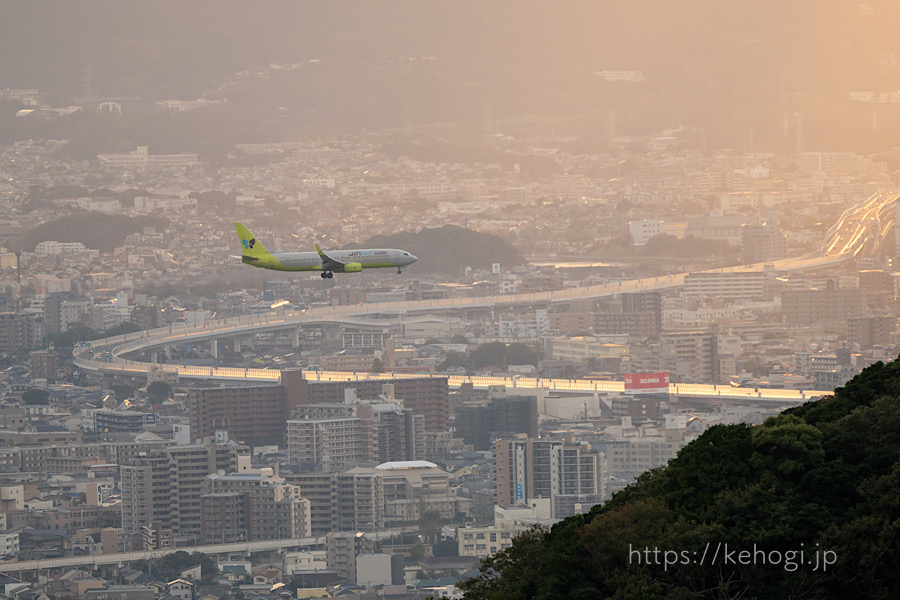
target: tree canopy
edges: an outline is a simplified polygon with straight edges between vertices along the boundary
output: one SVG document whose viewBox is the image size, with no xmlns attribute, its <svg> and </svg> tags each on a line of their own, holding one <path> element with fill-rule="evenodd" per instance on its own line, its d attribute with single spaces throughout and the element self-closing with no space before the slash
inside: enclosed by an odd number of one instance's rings
<svg viewBox="0 0 900 600">
<path fill-rule="evenodd" d="M 666 467 L 650 471 L 605 504 L 556 524 L 549 533 L 535 529 L 515 539 L 512 547 L 484 561 L 480 575 L 460 585 L 468 599 L 525 600 L 668 597 L 673 598 L 900 597 L 900 582 L 895 575 L 900 555 L 900 363 L 876 363 L 832 395 L 789 410 L 757 426 L 727 425 L 712 427 L 683 449 Z"/>
<path fill-rule="evenodd" d="M 537 366 L 540 356 L 539 352 L 531 346 L 521 343 L 490 342 L 480 345 L 467 353 L 452 351 L 447 353 L 444 361 L 437 367 L 441 370 L 451 367 L 460 366 L 469 369 L 481 369 L 487 367 L 505 368 L 511 365 L 530 365 Z"/>
<path fill-rule="evenodd" d="M 25 405 L 48 405 L 50 395 L 48 391 L 46 390 L 35 388 L 31 388 L 24 391 L 22 395 L 22 400 Z"/>
<path fill-rule="evenodd" d="M 166 382 L 160 381 L 155 381 L 147 385 L 147 392 L 150 398 L 154 402 L 163 402 L 171 396 L 172 392 L 172 386 Z"/>
</svg>

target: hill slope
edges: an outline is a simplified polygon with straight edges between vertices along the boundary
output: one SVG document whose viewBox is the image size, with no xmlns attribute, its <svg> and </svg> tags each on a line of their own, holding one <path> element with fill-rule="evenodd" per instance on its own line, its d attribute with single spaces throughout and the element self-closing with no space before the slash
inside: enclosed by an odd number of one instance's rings
<svg viewBox="0 0 900 600">
<path fill-rule="evenodd" d="M 134 218 L 121 215 L 112 215 L 96 212 L 88 212 L 76 214 L 42 224 L 29 231 L 25 236 L 24 248 L 31 250 L 41 241 L 82 242 L 88 248 L 108 252 L 121 245 L 124 239 L 130 234 L 140 232 L 146 226 L 163 227 L 165 220 L 150 216 Z"/>
<path fill-rule="evenodd" d="M 900 559 L 900 361 L 873 365 L 831 396 L 788 411 L 755 427 L 740 425 L 713 427 L 682 450 L 668 466 L 648 473 L 604 505 L 555 525 L 550 533 L 534 531 L 518 539 L 511 548 L 485 561 L 482 575 L 462 585 L 468 599 L 677 598 L 900 598 L 900 580 L 896 575 Z"/>
<path fill-rule="evenodd" d="M 505 270 L 525 263 L 522 253 L 495 235 L 478 232 L 452 225 L 447 225 L 442 227 L 423 229 L 415 233 L 405 232 L 387 236 L 375 236 L 354 247 L 367 248 L 401 248 L 417 256 L 419 260 L 414 267 L 417 271 L 437 273 L 459 273 L 468 266 L 481 269 L 490 269 L 493 263 L 500 263 Z"/>
</svg>

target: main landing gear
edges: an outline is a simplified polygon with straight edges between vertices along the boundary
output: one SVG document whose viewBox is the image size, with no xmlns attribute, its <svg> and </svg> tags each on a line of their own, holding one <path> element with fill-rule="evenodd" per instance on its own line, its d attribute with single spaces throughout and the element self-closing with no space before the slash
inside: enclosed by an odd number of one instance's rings
<svg viewBox="0 0 900 600">
<path fill-rule="evenodd" d="M 324 271 L 320 274 L 323 279 L 328 278 L 333 278 L 333 272 L 328 271 Z"/>
</svg>

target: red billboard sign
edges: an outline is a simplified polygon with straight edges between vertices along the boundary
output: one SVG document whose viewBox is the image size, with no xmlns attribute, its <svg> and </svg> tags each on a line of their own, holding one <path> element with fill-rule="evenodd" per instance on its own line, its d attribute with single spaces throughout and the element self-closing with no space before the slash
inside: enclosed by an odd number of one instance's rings
<svg viewBox="0 0 900 600">
<path fill-rule="evenodd" d="M 624 389 L 626 394 L 659 393 L 668 393 L 670 377 L 669 372 L 653 372 L 651 373 L 626 373 L 624 376 Z"/>
</svg>

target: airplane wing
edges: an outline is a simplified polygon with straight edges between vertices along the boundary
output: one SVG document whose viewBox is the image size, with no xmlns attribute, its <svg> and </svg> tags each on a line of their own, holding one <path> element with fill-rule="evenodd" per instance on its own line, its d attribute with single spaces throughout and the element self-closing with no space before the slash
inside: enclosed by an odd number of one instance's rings
<svg viewBox="0 0 900 600">
<path fill-rule="evenodd" d="M 344 263 L 330 257 L 321 250 L 317 243 L 315 247 L 318 254 L 322 261 L 323 270 L 328 271 L 343 271 Z"/>
</svg>

